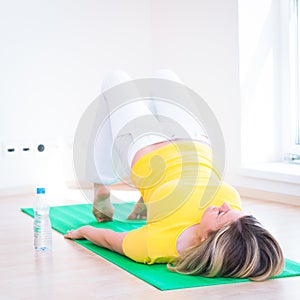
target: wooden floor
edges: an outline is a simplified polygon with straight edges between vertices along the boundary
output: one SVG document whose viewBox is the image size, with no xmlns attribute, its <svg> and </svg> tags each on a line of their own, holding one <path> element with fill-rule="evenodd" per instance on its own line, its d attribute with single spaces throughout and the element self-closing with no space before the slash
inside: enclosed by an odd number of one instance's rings
<svg viewBox="0 0 300 300">
<path fill-rule="evenodd" d="M 300 277 L 284 278 L 258 283 L 252 282 L 168 291 L 161 291 L 144 282 L 75 243 L 64 239 L 58 232 L 53 232 L 53 252 L 48 255 L 37 255 L 33 249 L 33 242 L 32 219 L 26 215 L 20 212 L 20 207 L 31 207 L 33 199 L 32 195 L 0 197 L 1 223 L 0 246 L 0 299 L 120 299 L 159 299 L 206 299 L 300 299 Z M 283 248 L 286 257 L 300 262 L 300 207 L 259 201 L 254 199 L 243 199 L 244 210 L 252 213 L 277 237 Z"/>
</svg>

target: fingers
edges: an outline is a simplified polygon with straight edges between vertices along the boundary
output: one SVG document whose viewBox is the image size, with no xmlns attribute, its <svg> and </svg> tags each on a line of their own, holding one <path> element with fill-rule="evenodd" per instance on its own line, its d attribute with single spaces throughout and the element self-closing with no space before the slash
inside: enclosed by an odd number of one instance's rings
<svg viewBox="0 0 300 300">
<path fill-rule="evenodd" d="M 64 238 L 71 239 L 72 239 L 74 234 L 74 230 L 71 230 L 67 231 L 67 232 L 64 236 Z"/>
<path fill-rule="evenodd" d="M 85 226 L 81 227 L 75 230 L 71 230 L 67 231 L 67 232 L 64 236 L 64 238 L 71 239 L 84 239 L 84 237 L 82 233 L 81 228 L 82 228 Z"/>
</svg>

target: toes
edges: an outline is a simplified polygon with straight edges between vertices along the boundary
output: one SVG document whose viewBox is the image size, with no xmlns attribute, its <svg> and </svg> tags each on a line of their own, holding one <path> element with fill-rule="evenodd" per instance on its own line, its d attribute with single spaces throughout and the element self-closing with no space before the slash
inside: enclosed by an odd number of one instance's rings
<svg viewBox="0 0 300 300">
<path fill-rule="evenodd" d="M 129 220 L 133 220 L 137 218 L 137 215 L 135 213 L 131 213 L 127 218 Z"/>
<path fill-rule="evenodd" d="M 148 217 L 146 215 L 142 214 L 135 213 L 131 213 L 127 218 L 129 220 L 144 220 Z"/>
<path fill-rule="evenodd" d="M 129 220 L 138 220 L 142 218 L 142 217 L 143 216 L 138 213 L 133 212 L 126 218 Z"/>
<path fill-rule="evenodd" d="M 109 222 L 113 220 L 110 218 L 97 218 L 97 221 L 100 223 L 105 222 Z"/>
</svg>

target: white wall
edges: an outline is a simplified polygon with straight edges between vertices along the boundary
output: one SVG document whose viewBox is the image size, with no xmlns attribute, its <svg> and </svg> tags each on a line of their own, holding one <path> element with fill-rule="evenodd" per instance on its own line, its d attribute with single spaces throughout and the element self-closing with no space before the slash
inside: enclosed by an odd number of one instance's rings
<svg viewBox="0 0 300 300">
<path fill-rule="evenodd" d="M 153 68 L 167 68 L 175 70 L 184 82 L 205 100 L 214 112 L 222 128 L 226 145 L 226 176 L 235 173 L 240 164 L 240 110 L 238 56 L 238 35 L 237 0 L 190 1 L 170 0 L 163 1 L 155 0 L 152 4 L 152 23 L 153 49 Z"/>
<path fill-rule="evenodd" d="M 221 124 L 226 144 L 226 180 L 235 185 L 294 194 L 299 194 L 299 186 L 246 177 L 239 174 L 241 163 L 241 107 L 239 65 L 238 0 L 160 0 L 66 1 L 22 1 L 7 1 L 0 10 L 0 30 L 3 45 L 0 46 L 1 80 L 0 99 L 1 103 L 0 120 L 0 142 L 26 140 L 37 142 L 46 140 L 55 147 L 59 137 L 64 142 L 73 136 L 78 121 L 85 108 L 100 92 L 100 83 L 105 71 L 113 69 L 125 69 L 135 78 L 146 76 L 156 69 L 166 68 L 175 70 L 184 82 L 206 100 Z M 9 159 L 2 155 L 0 161 L 0 189 L 36 184 L 41 171 L 36 167 L 44 165 L 37 162 L 37 155 L 31 159 L 22 157 Z M 57 163 L 58 159 L 53 154 L 47 164 L 48 172 L 56 174 L 54 164 L 59 166 L 65 162 Z M 45 157 L 40 159 L 45 163 Z"/>
<path fill-rule="evenodd" d="M 114 69 L 124 69 L 134 77 L 141 77 L 149 74 L 151 69 L 150 4 L 148 0 L 112 0 L 108 1 L 86 0 L 70 0 L 34 1 L 11 0 L 1 2 L 0 17 L 0 34 L 1 38 L 0 57 L 0 99 L 1 103 L 0 118 L 0 140 L 3 150 L 8 146 L 22 147 L 31 144 L 36 145 L 40 142 L 50 143 L 53 149 L 58 146 L 58 140 L 64 141 L 73 136 L 80 117 L 88 105 L 98 96 L 103 75 L 108 71 Z M 0 189 L 36 184 L 45 174 L 53 176 L 55 157 L 51 159 L 40 153 L 25 156 L 20 154 L 8 158 L 3 152 L 0 158 Z"/>
</svg>

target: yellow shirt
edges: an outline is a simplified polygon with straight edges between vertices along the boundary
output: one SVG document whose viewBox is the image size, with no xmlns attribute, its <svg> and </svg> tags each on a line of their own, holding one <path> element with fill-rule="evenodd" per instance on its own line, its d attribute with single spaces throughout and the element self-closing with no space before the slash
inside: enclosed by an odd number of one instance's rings
<svg viewBox="0 0 300 300">
<path fill-rule="evenodd" d="M 218 172 L 214 169 L 212 161 L 212 152 L 210 147 L 200 142 L 192 141 L 176 141 L 156 149 L 142 156 L 134 165 L 131 172 L 131 180 L 140 191 L 147 207 L 147 224 L 140 228 L 129 232 L 124 239 L 122 247 L 126 256 L 138 262 L 148 264 L 169 262 L 179 255 L 176 248 L 176 240 L 184 230 L 191 226 L 200 222 L 203 213 L 208 206 L 221 206 L 226 200 L 232 209 L 241 210 L 240 196 L 234 188 L 220 180 Z"/>
</svg>

